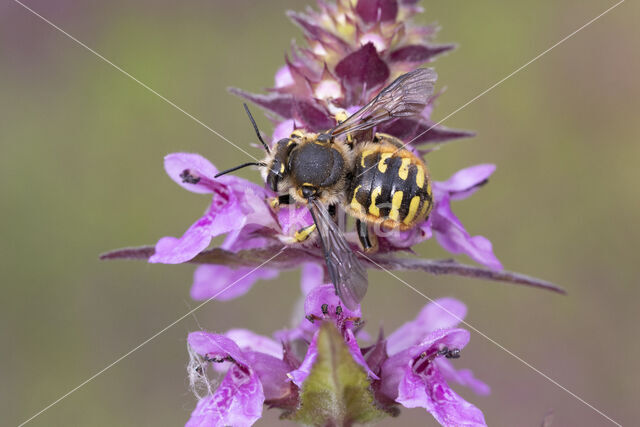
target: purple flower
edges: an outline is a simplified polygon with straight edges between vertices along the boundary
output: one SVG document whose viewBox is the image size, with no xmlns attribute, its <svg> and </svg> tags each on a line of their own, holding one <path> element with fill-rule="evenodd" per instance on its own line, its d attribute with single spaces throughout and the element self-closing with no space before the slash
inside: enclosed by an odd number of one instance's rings
<svg viewBox="0 0 640 427">
<path fill-rule="evenodd" d="M 243 179 L 230 176 L 225 176 L 215 180 L 214 176 L 219 171 L 207 160 L 197 154 L 175 153 L 165 157 L 165 169 L 170 178 L 187 190 L 196 193 L 208 193 L 213 195 L 211 204 L 203 216 L 194 223 L 180 238 L 164 237 L 156 245 L 156 251 L 148 262 L 172 264 L 187 262 L 208 247 L 213 237 L 224 234 L 232 233 L 225 245 L 232 245 L 240 235 L 240 231 L 246 224 L 269 223 L 271 214 L 265 202 L 266 192 L 263 188 Z"/>
<path fill-rule="evenodd" d="M 206 395 L 201 397 L 187 425 L 193 426 L 217 424 L 250 425 L 261 417 L 263 404 L 293 413 L 301 407 L 300 396 L 319 355 L 318 341 L 321 325 L 328 322 L 335 326 L 356 366 L 365 373 L 378 406 L 387 410 L 398 404 L 408 408 L 424 407 L 443 425 L 484 425 L 483 415 L 476 407 L 465 401 L 449 387 L 448 382 L 455 382 L 470 388 L 479 394 L 489 394 L 489 386 L 475 378 L 469 370 L 456 370 L 448 358 L 457 358 L 469 339 L 469 332 L 456 327 L 466 314 L 466 307 L 459 301 L 449 298 L 440 299 L 425 306 L 414 320 L 406 323 L 386 338 L 380 336 L 374 346 L 361 347 L 356 337 L 361 333 L 361 311 L 344 308 L 334 292 L 331 284 L 314 286 L 304 300 L 304 317 L 301 312 L 299 325 L 295 329 L 276 332 L 276 340 L 242 329 L 233 329 L 222 335 L 203 332 L 190 333 L 188 340 L 191 359 L 189 370 L 192 387 L 196 392 L 206 390 Z M 216 374 L 225 376 L 215 390 L 207 375 L 207 368 L 212 364 Z M 316 268 L 310 265 L 305 267 L 307 274 Z"/>
<path fill-rule="evenodd" d="M 227 363 L 231 366 L 227 370 L 222 381 L 215 391 L 200 399 L 186 426 L 236 425 L 240 426 L 251 425 L 261 417 L 264 402 L 273 401 L 284 401 L 296 394 L 286 375 L 290 368 L 283 360 L 282 348 L 274 341 L 245 330 L 232 330 L 225 335 L 197 332 L 189 334 L 188 343 L 192 357 L 189 370 L 192 386 L 195 390 L 203 385 L 210 393 L 211 386 L 206 376 L 207 363 Z"/>
<path fill-rule="evenodd" d="M 495 166 L 490 164 L 483 164 L 464 169 L 456 173 L 445 182 L 434 182 L 434 195 L 437 202 L 431 217 L 432 222 L 431 227 L 435 232 L 436 238 L 442 247 L 454 254 L 464 253 L 477 262 L 493 269 L 502 270 L 502 265 L 493 253 L 492 243 L 483 236 L 470 236 L 460 221 L 453 213 L 450 206 L 450 201 L 464 199 L 471 195 L 487 182 L 490 176 L 495 170 Z"/>
<path fill-rule="evenodd" d="M 422 10 L 412 2 L 399 2 L 395 0 L 361 0 L 354 2 L 347 0 L 332 2 L 319 2 L 319 12 L 309 9 L 304 13 L 288 12 L 288 17 L 302 30 L 308 46 L 301 47 L 294 44 L 284 66 L 279 69 L 275 76 L 275 85 L 267 95 L 253 94 L 235 88 L 230 91 L 253 102 L 284 120 L 294 121 L 297 125 L 310 131 L 326 130 L 335 124 L 334 115 L 341 110 L 352 112 L 367 102 L 382 88 L 400 75 L 433 60 L 437 56 L 451 50 L 455 46 L 434 44 L 432 40 L 437 31 L 437 26 L 419 26 L 410 21 L 413 16 Z M 391 134 L 407 142 L 415 137 L 414 144 L 439 144 L 448 140 L 471 136 L 469 132 L 453 130 L 433 123 L 429 118 L 433 105 L 429 104 L 421 116 L 394 120 L 379 126 L 378 131 Z"/>
<path fill-rule="evenodd" d="M 377 375 L 370 370 L 359 348 L 354 331 L 361 317 L 361 312 L 359 307 L 355 310 L 350 310 L 343 306 L 340 300 L 335 293 L 333 285 L 329 284 L 315 287 L 306 297 L 304 307 L 306 315 L 298 330 L 293 332 L 290 336 L 312 337 L 305 357 L 300 367 L 288 374 L 294 383 L 300 387 L 308 375 L 317 356 L 317 342 L 319 328 L 322 321 L 328 321 L 333 322 L 342 334 L 346 344 L 355 362 L 363 368 L 371 378 L 378 379 Z"/>
<path fill-rule="evenodd" d="M 434 232 L 438 243 L 445 249 L 454 254 L 466 254 L 475 261 L 492 269 L 501 270 L 503 266 L 494 254 L 491 242 L 483 236 L 471 236 L 466 230 L 458 218 L 453 214 L 450 204 L 450 200 L 460 200 L 470 196 L 486 183 L 495 170 L 495 165 L 489 164 L 482 164 L 461 170 L 456 173 L 444 182 L 434 181 L 433 185 L 434 199 L 435 206 L 429 218 L 415 228 L 401 233 L 395 233 L 383 237 L 385 244 L 396 248 L 408 248 L 425 240 L 430 239 Z"/>
<path fill-rule="evenodd" d="M 378 391 L 385 398 L 395 401 L 408 408 L 423 407 L 433 415 L 439 423 L 445 426 L 474 425 L 486 425 L 481 411 L 463 399 L 449 387 L 447 381 L 454 381 L 471 388 L 479 394 L 486 394 L 490 391 L 487 385 L 473 377 L 470 371 L 456 371 L 447 357 L 457 357 L 469 340 L 469 331 L 454 328 L 466 313 L 466 307 L 459 301 L 448 298 L 435 301 L 426 306 L 414 321 L 406 323 L 387 338 L 388 359 L 382 364 Z"/>
</svg>

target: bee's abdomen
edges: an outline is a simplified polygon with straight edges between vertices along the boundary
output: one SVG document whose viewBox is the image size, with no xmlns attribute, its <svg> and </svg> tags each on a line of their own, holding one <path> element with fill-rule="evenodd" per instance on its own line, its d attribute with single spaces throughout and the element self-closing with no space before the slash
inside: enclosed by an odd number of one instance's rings
<svg viewBox="0 0 640 427">
<path fill-rule="evenodd" d="M 347 202 L 353 214 L 369 222 L 384 223 L 387 227 L 407 229 L 424 220 L 432 209 L 431 183 L 424 163 L 409 151 L 386 145 L 380 145 L 363 149 L 356 158 L 356 162 Z"/>
</svg>

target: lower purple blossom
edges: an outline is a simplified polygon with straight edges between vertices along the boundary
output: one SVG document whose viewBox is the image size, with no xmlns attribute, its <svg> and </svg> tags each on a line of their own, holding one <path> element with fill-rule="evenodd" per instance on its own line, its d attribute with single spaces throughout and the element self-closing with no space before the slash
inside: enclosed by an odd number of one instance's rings
<svg viewBox="0 0 640 427">
<path fill-rule="evenodd" d="M 432 222 L 431 228 L 435 231 L 436 238 L 442 247 L 454 254 L 464 253 L 477 262 L 493 269 L 502 270 L 502 265 L 494 254 L 491 242 L 483 236 L 471 236 L 465 229 L 460 221 L 451 210 L 450 201 L 467 198 L 484 185 L 495 170 L 495 165 L 484 164 L 463 169 L 456 173 L 445 182 L 434 182 L 434 195 L 437 202 L 434 211 L 431 216 Z"/>
<path fill-rule="evenodd" d="M 321 321 L 332 321 L 342 334 L 355 362 L 363 368 L 371 378 L 378 379 L 377 375 L 370 370 L 359 348 L 354 331 L 361 316 L 360 308 L 352 311 L 343 306 L 335 292 L 332 284 L 316 286 L 306 297 L 304 306 L 305 310 L 305 319 L 301 322 L 299 335 L 304 337 L 313 334 L 305 357 L 300 367 L 288 374 L 296 385 L 301 386 L 308 375 L 317 355 L 316 341 Z"/>
<path fill-rule="evenodd" d="M 453 382 L 469 387 L 479 394 L 487 394 L 490 387 L 475 378 L 470 370 L 456 370 L 449 358 L 457 358 L 469 340 L 469 332 L 456 327 L 466 314 L 466 306 L 452 297 L 437 300 L 425 306 L 414 320 L 407 322 L 386 338 L 380 336 L 375 346 L 361 347 L 356 337 L 361 334 L 361 309 L 350 310 L 342 306 L 331 285 L 324 284 L 313 287 L 306 296 L 297 327 L 291 330 L 276 332 L 276 340 L 242 329 L 233 329 L 224 334 L 197 332 L 190 334 L 188 340 L 192 360 L 189 369 L 193 390 L 206 389 L 207 395 L 201 398 L 187 425 L 196 426 L 225 424 L 236 425 L 250 425 L 261 417 L 263 404 L 284 409 L 288 413 L 294 413 L 300 406 L 299 396 L 314 367 L 319 351 L 317 342 L 322 323 L 331 322 L 340 334 L 355 364 L 366 374 L 379 407 L 386 408 L 399 404 L 408 408 L 423 407 L 445 426 L 469 425 L 474 426 L 485 425 L 482 412 L 451 389 L 448 383 Z M 214 364 L 214 373 L 225 376 L 216 389 L 207 377 L 208 364 Z M 315 265 L 306 265 L 305 279 L 316 281 Z"/>
<path fill-rule="evenodd" d="M 407 322 L 387 338 L 387 350 L 389 357 L 381 366 L 379 391 L 384 397 L 399 403 L 406 407 L 423 407 L 429 412 L 444 426 L 472 425 L 486 425 L 481 411 L 463 399 L 449 387 L 447 381 L 454 381 L 471 388 L 479 394 L 489 394 L 489 386 L 474 378 L 470 370 L 456 371 L 447 357 L 457 353 L 465 347 L 469 339 L 469 332 L 454 327 L 463 319 L 466 313 L 466 307 L 460 302 L 450 298 L 435 301 L 424 307 L 414 321 Z"/>
<path fill-rule="evenodd" d="M 208 334 L 203 332 L 197 332 L 189 335 L 188 341 L 190 348 L 207 362 L 211 361 L 221 363 L 229 360 L 233 365 L 226 373 L 224 378 L 213 394 L 201 398 L 187 423 L 188 427 L 219 425 L 251 425 L 261 417 L 265 397 L 262 385 L 257 374 L 251 366 L 248 358 L 232 341 L 221 335 Z M 199 375 L 204 368 L 199 365 L 191 368 L 196 372 L 191 375 Z"/>
<path fill-rule="evenodd" d="M 441 330 L 433 333 L 420 345 L 416 346 L 389 359 L 383 366 L 383 382 L 388 390 L 392 391 L 391 397 L 395 395 L 395 400 L 407 408 L 424 407 L 443 426 L 486 426 L 482 412 L 477 408 L 463 399 L 449 387 L 438 366 L 433 359 L 437 357 L 443 357 L 439 354 L 443 349 L 450 348 L 460 349 L 465 346 L 469 338 L 467 331 L 454 329 L 446 331 Z"/>
<path fill-rule="evenodd" d="M 194 390 L 203 381 L 209 391 L 210 385 L 206 377 L 206 363 L 230 363 L 231 365 L 224 375 L 224 379 L 213 393 L 200 399 L 186 426 L 236 425 L 245 426 L 251 425 L 261 417 L 264 401 L 285 399 L 292 392 L 286 374 L 290 367 L 279 357 L 273 356 L 275 342 L 271 342 L 265 337 L 260 337 L 248 332 L 235 330 L 228 333 L 244 346 L 242 350 L 234 340 L 223 335 L 200 332 L 191 333 L 188 338 L 189 349 L 198 357 L 190 364 L 189 371 Z"/>
</svg>

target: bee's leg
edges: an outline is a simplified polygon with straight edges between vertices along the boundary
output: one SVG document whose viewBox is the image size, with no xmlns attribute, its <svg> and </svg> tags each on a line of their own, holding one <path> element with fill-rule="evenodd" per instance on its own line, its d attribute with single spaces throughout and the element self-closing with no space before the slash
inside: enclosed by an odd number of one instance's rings
<svg viewBox="0 0 640 427">
<path fill-rule="evenodd" d="M 343 109 L 341 109 L 335 114 L 334 118 L 338 125 L 339 124 L 345 121 L 349 116 L 347 112 Z"/>
<path fill-rule="evenodd" d="M 335 115 L 334 117 L 337 124 L 339 124 L 343 122 L 348 119 L 349 115 L 348 114 L 344 109 L 340 109 Z M 354 140 L 354 136 L 351 132 L 346 135 L 346 141 L 348 145 L 352 148 L 353 148 Z"/>
<path fill-rule="evenodd" d="M 340 230 L 344 232 L 346 228 L 346 224 L 347 220 L 346 213 L 342 210 L 338 210 L 336 205 L 328 205 L 328 211 L 330 215 L 333 220 L 338 226 Z"/>
<path fill-rule="evenodd" d="M 334 222 L 337 222 L 338 218 L 337 217 L 337 208 L 335 204 L 328 206 L 328 211 Z"/>
<path fill-rule="evenodd" d="M 288 193 L 284 195 L 281 195 L 277 197 L 269 198 L 268 202 L 272 209 L 276 210 L 278 209 L 280 205 L 289 205 L 294 203 L 294 202 Z"/>
<path fill-rule="evenodd" d="M 370 233 L 369 230 L 368 224 L 358 219 L 356 222 L 356 227 L 358 236 L 362 247 L 364 251 L 368 253 L 377 251 L 378 247 L 377 237 L 374 233 Z"/>
<path fill-rule="evenodd" d="M 294 237 L 295 241 L 299 243 L 306 241 L 310 236 L 316 229 L 316 224 L 312 224 L 299 230 L 295 232 Z"/>
</svg>

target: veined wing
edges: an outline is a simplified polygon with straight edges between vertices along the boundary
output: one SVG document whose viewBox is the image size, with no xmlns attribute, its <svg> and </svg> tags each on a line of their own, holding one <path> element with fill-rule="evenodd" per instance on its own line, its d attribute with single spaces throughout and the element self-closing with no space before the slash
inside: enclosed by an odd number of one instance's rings
<svg viewBox="0 0 640 427">
<path fill-rule="evenodd" d="M 385 88 L 370 102 L 351 116 L 331 130 L 329 134 L 334 138 L 345 134 L 369 129 L 385 121 L 400 117 L 412 116 L 420 113 L 425 107 L 434 90 L 434 85 L 437 78 L 436 72 L 429 68 L 420 68 L 402 75 Z"/>
<path fill-rule="evenodd" d="M 335 288 L 337 294 L 346 307 L 352 310 L 356 308 L 366 293 L 368 282 L 366 269 L 358 259 L 355 253 L 349 246 L 343 233 L 338 227 L 325 207 L 318 201 L 310 199 L 309 206 L 318 231 L 320 235 L 328 271 Z"/>
</svg>

